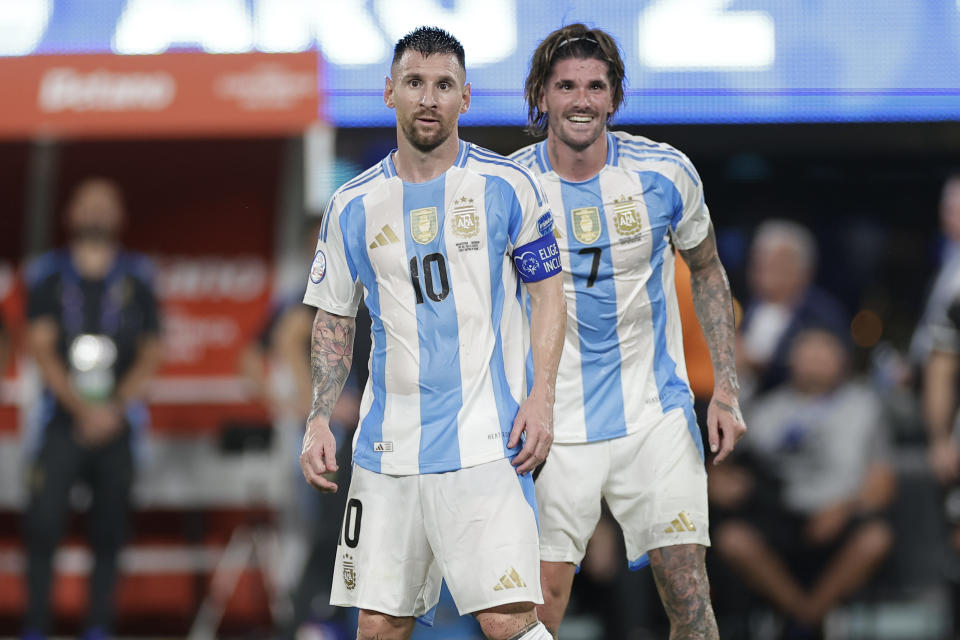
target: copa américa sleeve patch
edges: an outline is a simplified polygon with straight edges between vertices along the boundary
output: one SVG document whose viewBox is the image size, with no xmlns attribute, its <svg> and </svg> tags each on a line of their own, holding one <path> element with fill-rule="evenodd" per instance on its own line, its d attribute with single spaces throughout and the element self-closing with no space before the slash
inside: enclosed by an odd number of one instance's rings
<svg viewBox="0 0 960 640">
<path fill-rule="evenodd" d="M 536 282 L 562 272 L 559 249 L 555 238 L 552 234 L 548 234 L 516 249 L 513 254 L 514 263 L 522 282 Z"/>
<path fill-rule="evenodd" d="M 327 265 L 326 257 L 323 251 L 318 249 L 315 254 L 311 267 L 310 275 L 310 279 L 314 284 L 318 284 L 325 278 Z"/>
</svg>

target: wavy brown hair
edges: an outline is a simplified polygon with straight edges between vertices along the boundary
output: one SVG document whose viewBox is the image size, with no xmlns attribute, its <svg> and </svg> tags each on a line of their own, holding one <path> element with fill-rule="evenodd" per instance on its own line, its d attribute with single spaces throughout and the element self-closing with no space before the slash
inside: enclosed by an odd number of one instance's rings
<svg viewBox="0 0 960 640">
<path fill-rule="evenodd" d="M 528 106 L 528 123 L 527 130 L 531 135 L 541 136 L 547 131 L 548 114 L 540 110 L 539 101 L 544 91 L 554 65 L 557 61 L 569 58 L 589 59 L 594 58 L 607 63 L 607 75 L 613 94 L 614 114 L 623 102 L 624 93 L 625 67 L 616 41 L 607 33 L 599 29 L 591 29 L 583 24 L 577 23 L 564 26 L 548 35 L 538 46 L 533 54 L 528 75 L 525 84 L 525 96 Z"/>
</svg>

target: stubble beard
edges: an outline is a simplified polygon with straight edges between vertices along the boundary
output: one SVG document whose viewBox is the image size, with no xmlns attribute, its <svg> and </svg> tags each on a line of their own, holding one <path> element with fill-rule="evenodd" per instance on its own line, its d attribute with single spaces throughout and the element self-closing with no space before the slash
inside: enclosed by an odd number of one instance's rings
<svg viewBox="0 0 960 640">
<path fill-rule="evenodd" d="M 593 144 L 602 136 L 606 129 L 606 120 L 604 119 L 596 134 L 586 141 L 572 139 L 565 134 L 563 130 L 563 122 L 567 120 L 565 117 L 558 122 L 548 120 L 551 135 L 555 136 L 558 140 L 576 152 L 581 152 L 587 149 Z M 599 115 L 591 114 L 592 115 L 599 120 Z"/>
<path fill-rule="evenodd" d="M 405 137 L 415 149 L 423 153 L 427 153 L 435 149 L 444 143 L 448 139 L 452 132 L 452 128 L 448 129 L 440 128 L 434 135 L 423 135 L 417 132 L 416 123 L 416 119 L 411 122 L 401 127 Z"/>
</svg>

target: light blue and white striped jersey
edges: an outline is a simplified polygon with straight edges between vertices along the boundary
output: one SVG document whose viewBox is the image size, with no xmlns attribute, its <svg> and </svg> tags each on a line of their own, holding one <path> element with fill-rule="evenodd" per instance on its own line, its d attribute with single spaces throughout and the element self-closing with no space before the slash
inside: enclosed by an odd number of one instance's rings
<svg viewBox="0 0 960 640">
<path fill-rule="evenodd" d="M 537 173 L 552 208 L 561 256 L 568 311 L 567 331 L 557 379 L 555 413 L 555 443 L 583 443 L 620 437 L 654 423 L 668 411 L 681 407 L 686 413 L 692 434 L 702 452 L 684 360 L 680 319 L 675 286 L 673 247 L 692 249 L 707 237 L 710 220 L 700 179 L 688 158 L 668 145 L 620 132 L 607 132 L 608 153 L 605 165 L 595 178 L 582 182 L 565 182 L 550 166 L 545 141 L 523 148 L 510 157 Z"/>
<path fill-rule="evenodd" d="M 518 451 L 505 446 L 521 401 L 526 396 L 520 280 L 534 281 L 560 273 L 560 266 L 549 207 L 538 182 L 529 170 L 497 154 L 462 141 L 456 161 L 443 175 L 424 183 L 406 183 L 398 177 L 391 155 L 335 192 L 324 218 L 304 301 L 336 315 L 355 315 L 362 294 L 373 321 L 369 378 L 361 401 L 360 424 L 355 436 L 354 462 L 371 471 L 399 475 L 445 472 L 509 457 Z"/>
</svg>

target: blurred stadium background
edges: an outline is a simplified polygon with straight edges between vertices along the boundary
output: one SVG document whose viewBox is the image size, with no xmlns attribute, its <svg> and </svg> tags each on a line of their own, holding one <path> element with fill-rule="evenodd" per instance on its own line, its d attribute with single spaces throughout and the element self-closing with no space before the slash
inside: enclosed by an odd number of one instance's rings
<svg viewBox="0 0 960 640">
<path fill-rule="evenodd" d="M 522 90 L 530 52 L 545 34 L 564 23 L 582 21 L 616 35 L 627 62 L 628 94 L 615 126 L 678 146 L 700 169 L 735 296 L 747 299 L 746 262 L 752 231 L 767 217 L 792 218 L 813 230 L 821 249 L 816 283 L 842 301 L 850 317 L 857 372 L 886 395 L 901 491 L 894 513 L 897 547 L 875 588 L 832 617 L 832 637 L 941 638 L 950 634 L 951 604 L 945 579 L 952 566 L 941 527 L 937 491 L 926 465 L 924 432 L 912 388 L 897 381 L 943 246 L 937 215 L 941 184 L 960 164 L 960 7 L 954 0 L 907 2 L 900 0 L 650 0 L 637 2 L 545 0 L 0 0 L 0 312 L 11 331 L 12 351 L 0 385 L 0 635 L 16 636 L 24 604 L 18 519 L 23 503 L 23 450 L 39 388 L 37 373 L 22 348 L 24 294 L 21 269 L 31 257 L 64 241 L 62 213 L 68 191 L 87 175 L 115 178 L 125 193 L 129 219 L 123 242 L 155 259 L 163 314 L 165 362 L 149 393 L 152 424 L 136 487 L 135 537 L 123 556 L 117 631 L 123 636 L 270 637 L 287 607 L 283 597 L 303 559 L 276 541 L 292 499 L 295 453 L 237 371 L 241 352 L 259 335 L 277 301 L 297 295 L 309 266 L 307 229 L 337 185 L 378 160 L 395 145 L 394 117 L 380 99 L 394 41 L 415 26 L 431 23 L 447 28 L 464 42 L 474 104 L 461 122 L 461 137 L 506 154 L 526 144 Z M 648 575 L 617 572 L 610 578 L 617 608 L 576 608 L 568 624 L 569 638 L 603 637 L 604 617 L 622 616 L 630 638 L 658 637 L 664 625 Z M 56 561 L 55 606 L 60 633 L 75 633 L 82 615 L 89 557 L 82 544 L 79 517 Z"/>
</svg>

